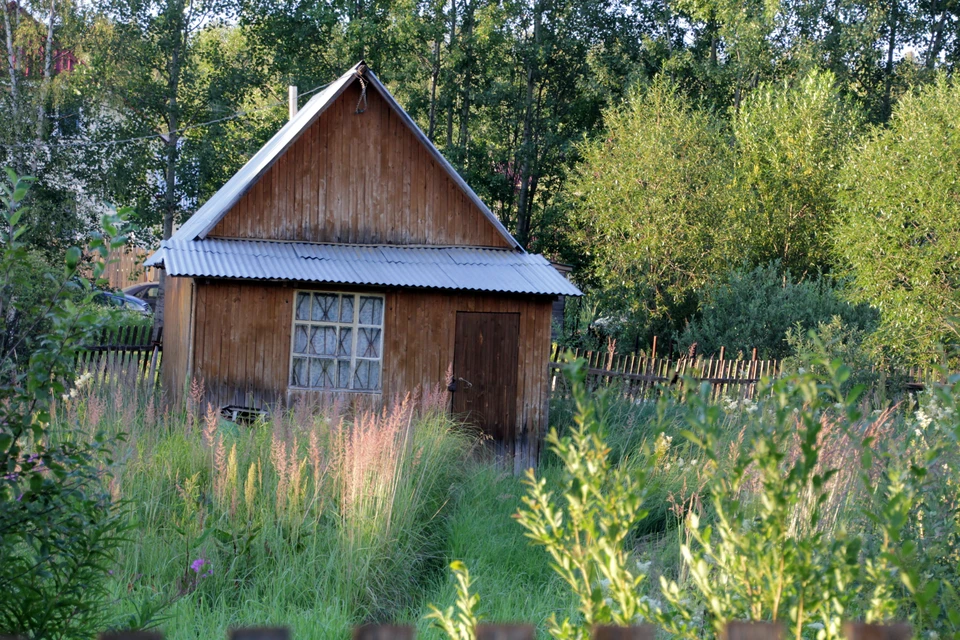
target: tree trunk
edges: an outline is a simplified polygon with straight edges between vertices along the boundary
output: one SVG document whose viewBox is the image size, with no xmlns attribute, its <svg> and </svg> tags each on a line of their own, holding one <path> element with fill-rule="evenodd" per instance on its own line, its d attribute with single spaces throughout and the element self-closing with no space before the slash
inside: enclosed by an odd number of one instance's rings
<svg viewBox="0 0 960 640">
<path fill-rule="evenodd" d="M 163 240 L 171 238 L 178 207 L 176 192 L 176 167 L 178 158 L 179 124 L 179 112 L 178 93 L 183 50 L 185 47 L 186 25 L 182 24 L 184 18 L 181 5 L 181 24 L 168 62 L 166 123 L 167 131 L 165 137 L 165 166 L 164 179 L 165 183 L 163 229 Z M 154 320 L 154 331 L 163 326 L 165 301 L 165 272 L 161 270 Z"/>
<path fill-rule="evenodd" d="M 944 3 L 940 3 L 934 2 L 931 8 L 931 15 L 934 15 L 939 8 L 940 12 L 939 18 L 936 19 L 931 30 L 930 41 L 927 52 L 927 58 L 925 62 L 926 68 L 931 70 L 935 68 L 936 62 L 940 52 L 943 46 L 944 38 L 945 25 L 949 12 Z"/>
<path fill-rule="evenodd" d="M 889 32 L 886 62 L 884 70 L 885 85 L 884 90 L 884 117 L 889 118 L 892 111 L 892 88 L 894 56 L 896 45 L 898 18 L 898 0 L 892 0 L 891 4 L 889 22 Z"/>
<path fill-rule="evenodd" d="M 437 95 L 437 90 L 441 66 L 441 51 L 440 40 L 438 37 L 434 43 L 434 58 L 431 79 L 431 92 L 429 114 L 428 138 L 434 143 L 436 119 Z"/>
<path fill-rule="evenodd" d="M 530 226 L 530 215 L 529 202 L 531 195 L 530 186 L 534 152 L 532 139 L 533 133 L 534 90 L 538 74 L 542 16 L 542 7 L 541 0 L 535 0 L 534 11 L 533 47 L 527 58 L 526 83 L 524 103 L 525 108 L 524 115 L 523 133 L 520 150 L 520 176 L 521 182 L 517 208 L 517 240 L 524 247 L 528 245 Z"/>
<path fill-rule="evenodd" d="M 9 74 L 10 80 L 10 88 L 12 101 L 15 109 L 18 103 L 19 92 L 17 78 L 16 59 L 16 55 L 13 43 L 13 30 L 9 13 L 10 10 L 8 2 L 4 1 L 3 13 L 4 17 L 5 40 Z M 14 10 L 19 10 L 15 5 Z"/>
<path fill-rule="evenodd" d="M 46 131 L 47 107 L 50 85 L 52 81 L 52 68 L 55 10 L 56 0 L 50 0 L 49 11 L 47 21 L 47 30 L 45 46 L 43 73 L 40 89 L 37 109 L 36 138 L 38 145 L 43 141 Z"/>
<path fill-rule="evenodd" d="M 448 88 L 448 101 L 446 107 L 446 139 L 445 148 L 451 148 L 453 141 L 453 128 L 454 94 L 453 87 L 457 86 L 453 76 L 455 71 L 451 68 L 449 73 L 450 77 L 448 82 L 445 83 Z M 452 62 L 455 58 L 454 53 L 456 45 L 456 35 L 457 11 L 456 0 L 451 0 L 450 9 L 450 30 L 448 48 L 449 53 L 448 58 Z"/>
<path fill-rule="evenodd" d="M 474 5 L 470 0 L 466 0 L 461 28 L 464 66 L 461 84 L 460 123 L 458 144 L 461 161 L 461 168 L 465 168 L 467 163 L 469 140 L 469 128 L 471 97 L 472 72 L 474 64 L 472 47 L 473 43 L 474 13 Z"/>
</svg>

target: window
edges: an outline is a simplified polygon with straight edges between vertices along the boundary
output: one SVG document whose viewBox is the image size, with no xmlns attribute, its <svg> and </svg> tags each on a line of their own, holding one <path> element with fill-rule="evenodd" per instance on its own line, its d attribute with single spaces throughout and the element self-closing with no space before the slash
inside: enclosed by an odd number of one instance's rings
<svg viewBox="0 0 960 640">
<path fill-rule="evenodd" d="M 295 295 L 295 302 L 290 386 L 295 388 L 375 392 L 381 389 L 382 335 L 384 298 L 380 296 L 371 295 L 298 291 Z"/>
</svg>

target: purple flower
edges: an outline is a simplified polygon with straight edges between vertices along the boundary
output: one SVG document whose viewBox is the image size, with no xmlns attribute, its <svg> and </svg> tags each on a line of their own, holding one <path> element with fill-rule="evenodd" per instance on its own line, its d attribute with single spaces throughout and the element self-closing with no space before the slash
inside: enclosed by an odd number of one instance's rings
<svg viewBox="0 0 960 640">
<path fill-rule="evenodd" d="M 209 577 L 213 575 L 213 568 L 212 563 L 201 556 L 191 563 L 190 567 L 199 577 L 204 578 Z M 205 567 L 208 569 L 205 573 L 201 573 Z"/>
</svg>

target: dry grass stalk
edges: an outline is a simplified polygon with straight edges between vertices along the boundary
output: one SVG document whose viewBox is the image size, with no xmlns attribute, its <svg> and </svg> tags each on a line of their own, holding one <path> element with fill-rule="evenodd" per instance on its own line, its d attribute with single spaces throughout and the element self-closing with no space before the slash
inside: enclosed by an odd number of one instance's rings
<svg viewBox="0 0 960 640">
<path fill-rule="evenodd" d="M 211 403 L 208 403 L 206 412 L 204 416 L 204 426 L 202 434 L 202 439 L 207 446 L 213 447 L 219 421 L 219 417 L 217 411 Z"/>
</svg>

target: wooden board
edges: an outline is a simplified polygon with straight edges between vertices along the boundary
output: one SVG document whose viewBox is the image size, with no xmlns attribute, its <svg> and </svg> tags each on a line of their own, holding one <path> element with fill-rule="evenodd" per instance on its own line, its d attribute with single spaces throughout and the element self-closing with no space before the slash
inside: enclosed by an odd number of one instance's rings
<svg viewBox="0 0 960 640">
<path fill-rule="evenodd" d="M 514 441 L 516 434 L 517 386 L 519 355 L 520 313 L 468 312 L 459 311 L 456 315 L 456 334 L 455 338 L 453 412 L 480 429 L 495 440 Z"/>
<path fill-rule="evenodd" d="M 367 91 L 367 108 L 361 113 L 355 113 L 361 89 L 357 83 L 346 90 L 301 136 L 228 212 L 209 234 L 214 237 L 253 238 L 363 244 L 422 244 L 508 247 L 507 241 L 439 165 L 424 146 L 376 91 Z"/>
<path fill-rule="evenodd" d="M 185 386 L 189 383 L 190 373 L 190 358 L 193 348 L 193 320 L 192 309 L 194 286 L 193 278 L 167 277 L 165 284 L 163 342 L 163 355 L 161 367 L 161 378 L 169 402 L 177 403 L 182 397 Z"/>
<path fill-rule="evenodd" d="M 498 369 L 514 369 L 503 374 L 514 379 L 514 408 L 509 424 L 504 423 L 504 438 L 521 443 L 522 456 L 515 458 L 515 469 L 521 470 L 537 462 L 541 437 L 548 423 L 551 299 L 451 292 L 369 289 L 220 281 L 196 281 L 194 375 L 204 379 L 207 396 L 206 401 L 217 406 L 234 404 L 267 408 L 280 401 L 287 407 L 299 400 L 320 403 L 348 400 L 353 405 L 359 398 L 364 406 L 374 406 L 426 390 L 444 392 L 455 361 L 458 312 L 511 315 L 516 321 L 513 365 L 498 365 Z M 368 292 L 384 294 L 382 382 L 381 394 L 349 392 L 341 394 L 289 391 L 293 307 L 296 290 L 306 290 Z"/>
</svg>

